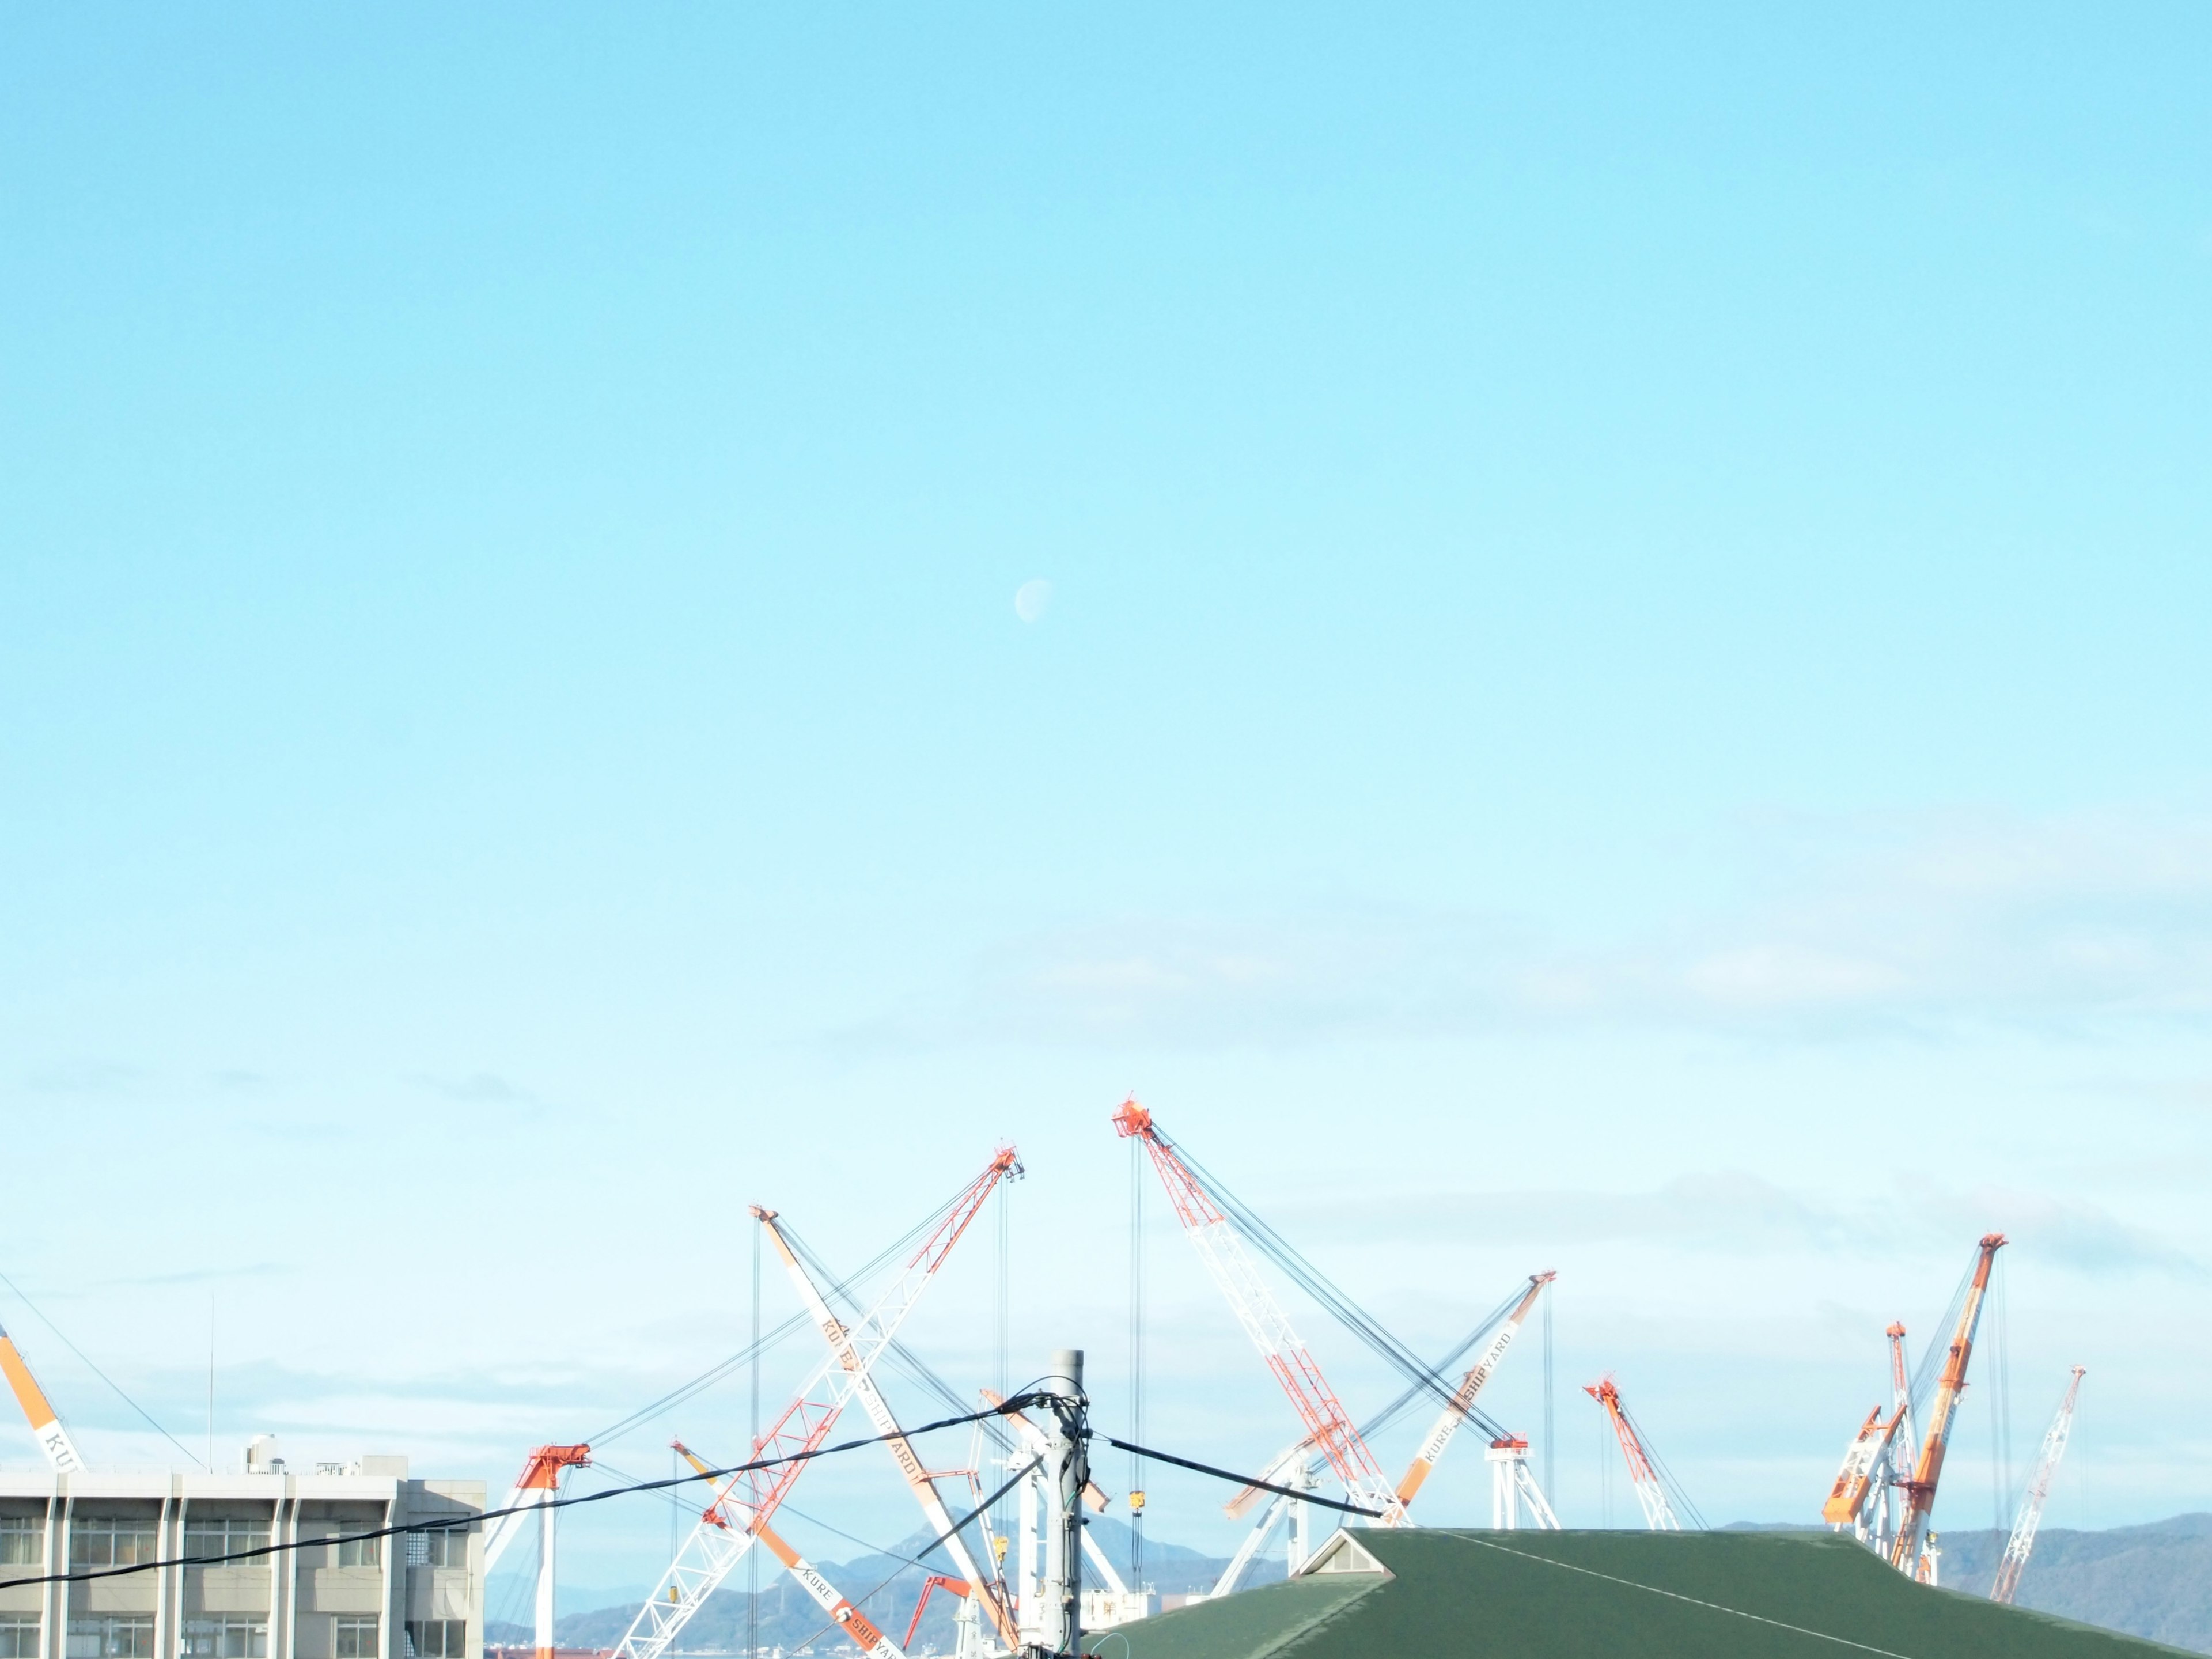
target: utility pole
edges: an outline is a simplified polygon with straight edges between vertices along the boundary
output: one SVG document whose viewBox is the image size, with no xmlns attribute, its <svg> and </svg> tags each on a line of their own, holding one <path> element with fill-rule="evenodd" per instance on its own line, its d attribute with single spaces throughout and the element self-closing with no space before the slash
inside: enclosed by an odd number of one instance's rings
<svg viewBox="0 0 2212 1659">
<path fill-rule="evenodd" d="M 1090 1478 L 1087 1464 L 1087 1400 L 1083 1392 L 1083 1351 L 1072 1349 L 1055 1352 L 1040 1390 L 1050 1396 L 1052 1425 L 1048 1435 L 1045 1472 L 1059 1507 L 1045 1540 L 1043 1618 L 1039 1633 L 1040 1651 L 1054 1656 L 1076 1655 L 1081 1647 L 1081 1494 Z"/>
</svg>

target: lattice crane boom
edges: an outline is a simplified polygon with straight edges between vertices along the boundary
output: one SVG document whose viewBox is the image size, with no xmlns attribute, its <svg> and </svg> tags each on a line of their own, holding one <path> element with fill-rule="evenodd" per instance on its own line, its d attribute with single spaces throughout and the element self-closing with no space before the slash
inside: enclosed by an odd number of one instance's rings
<svg viewBox="0 0 2212 1659">
<path fill-rule="evenodd" d="M 954 1522 L 933 1480 L 861 1358 L 853 1333 L 839 1320 L 771 1213 L 756 1210 L 793 1285 L 827 1340 L 834 1358 L 851 1378 L 850 1395 L 858 1399 L 885 1443 L 929 1522 L 1010 1652 L 1021 1646 L 1018 1630 L 1001 1583 L 994 1575 L 986 1576 Z"/>
<path fill-rule="evenodd" d="M 1625 1407 L 1613 1380 L 1609 1376 L 1595 1384 L 1585 1386 L 1585 1390 L 1606 1412 L 1621 1447 L 1633 1486 L 1648 1527 L 1655 1530 L 1681 1530 L 1680 1522 L 1674 1512 L 1656 1468 Z"/>
<path fill-rule="evenodd" d="M 757 1523 L 769 1520 L 807 1465 L 804 1458 L 823 1445 L 839 1417 L 961 1237 L 1001 1181 L 1018 1176 L 1021 1167 L 1012 1148 L 1006 1148 L 957 1196 L 899 1277 L 846 1334 L 856 1370 L 833 1350 L 811 1374 L 787 1409 L 753 1447 L 748 1462 L 772 1465 L 734 1476 L 716 1495 L 613 1652 L 613 1659 L 659 1659 L 699 1608 L 753 1545 Z"/>
<path fill-rule="evenodd" d="M 1528 1288 L 1494 1334 L 1489 1345 L 1466 1373 L 1399 1482 L 1395 1493 L 1401 1507 L 1409 1505 L 1434 1468 L 1478 1395 L 1495 1370 L 1539 1297 L 1557 1275 L 1551 1271 L 1530 1275 Z"/>
<path fill-rule="evenodd" d="M 907 1659 L 900 1644 L 895 1644 L 766 1521 L 757 1518 L 752 1529 L 793 1578 L 869 1659 Z M 700 1474 L 708 1476 L 709 1493 L 718 1493 L 727 1483 L 727 1478 L 715 1479 L 709 1474 L 709 1466 L 679 1439 L 672 1447 Z M 705 1512 L 713 1513 L 711 1502 Z"/>
<path fill-rule="evenodd" d="M 2084 1368 L 2076 1366 L 2045 1438 L 1990 1592 L 1990 1600 L 2008 1605 L 2014 1600 L 2021 1577 L 2031 1553 L 2052 1480 L 2069 1440 Z"/>
<path fill-rule="evenodd" d="M 1234 1312 L 1294 1407 L 1313 1446 L 1329 1464 L 1352 1502 L 1379 1511 L 1382 1525 L 1395 1526 L 1404 1520 L 1404 1506 L 1309 1350 L 1261 1276 L 1237 1229 L 1146 1109 L 1132 1097 L 1111 1119 L 1120 1136 L 1140 1138 L 1182 1225 Z"/>
<path fill-rule="evenodd" d="M 1982 1237 L 1930 1408 L 1929 1421 L 1911 1479 L 1904 1484 L 1904 1511 L 1888 1554 L 1892 1565 L 1924 1581 L 1931 1577 L 1932 1564 L 1926 1549 L 1926 1537 L 1956 1410 L 1966 1384 L 1966 1373 L 1997 1252 L 2008 1242 L 2002 1233 L 1992 1232 Z"/>
</svg>

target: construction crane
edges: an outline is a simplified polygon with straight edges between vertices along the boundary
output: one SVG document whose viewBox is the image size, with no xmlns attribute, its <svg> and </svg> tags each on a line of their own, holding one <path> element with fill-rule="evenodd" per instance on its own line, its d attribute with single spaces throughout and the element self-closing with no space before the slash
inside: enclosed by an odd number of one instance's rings
<svg viewBox="0 0 2212 1659">
<path fill-rule="evenodd" d="M 991 1621 L 1009 1653 L 1020 1647 L 1020 1635 L 1001 1580 L 984 1574 L 926 1469 L 862 1358 L 851 1332 L 836 1315 L 771 1212 L 756 1208 L 753 1212 L 786 1266 L 787 1273 L 830 1347 L 832 1356 L 850 1379 L 850 1394 L 860 1400 L 941 1543 L 967 1582 L 977 1605 Z"/>
<path fill-rule="evenodd" d="M 1498 1328 L 1489 1346 L 1468 1370 L 1401 1479 L 1395 1493 L 1401 1507 L 1408 1507 L 1432 1471 L 1462 1421 L 1467 1420 L 1474 1400 L 1491 1376 L 1537 1299 L 1558 1275 L 1549 1271 L 1531 1275 L 1525 1292 Z M 1516 1437 L 1503 1435 L 1492 1440 L 1493 1451 Z M 1535 1495 L 1540 1514 L 1550 1514 L 1540 1492 Z M 1519 1446 L 1525 1454 L 1526 1442 L 1522 1440 Z"/>
<path fill-rule="evenodd" d="M 45 1456 L 58 1474 L 83 1472 L 85 1464 L 11 1338 L 0 1328 L 0 1367 Z"/>
<path fill-rule="evenodd" d="M 2030 1556 L 2055 1473 L 2067 1446 L 2085 1367 L 2075 1366 L 2043 1443 L 1990 1591 L 1990 1600 L 2008 1605 L 2014 1601 L 2021 1577 Z"/>
<path fill-rule="evenodd" d="M 872 1659 L 906 1659 L 901 1645 L 894 1644 L 817 1568 L 764 1521 L 756 1521 L 754 1532 L 791 1576 L 860 1650 Z M 672 1449 L 700 1474 L 708 1478 L 709 1493 L 719 1493 L 729 1480 L 714 1476 L 708 1465 L 680 1440 L 672 1442 Z M 702 1516 L 715 1513 L 712 1502 L 702 1508 Z"/>
<path fill-rule="evenodd" d="M 534 1644 L 537 1659 L 552 1659 L 556 1613 L 556 1504 L 560 1485 L 568 1469 L 589 1464 L 588 1444 L 545 1444 L 532 1449 L 503 1508 L 506 1511 L 488 1531 L 483 1546 L 484 1573 L 489 1573 L 533 1513 L 538 1518 L 539 1545 L 534 1607 Z"/>
<path fill-rule="evenodd" d="M 1045 1431 L 1022 1411 L 1006 1414 L 1018 1438 L 1007 1466 L 1021 1472 L 1018 1538 L 1015 1548 L 1014 1606 L 1024 1649 L 1037 1646 L 1044 1626 L 1042 1524 L 1060 1502 L 1046 1461 L 1049 1443 Z M 1093 1539 L 1087 1526 L 1078 1530 L 1082 1553 L 1102 1582 L 1102 1589 L 1085 1591 L 1084 1629 L 1102 1629 L 1145 1615 L 1150 1602 L 1142 1592 L 1133 1592 L 1109 1557 Z M 1082 1502 L 1095 1512 L 1104 1513 L 1110 1505 L 1106 1493 L 1092 1480 L 1082 1488 Z M 1004 1402 L 994 1390 L 981 1390 L 985 1403 L 996 1407 Z"/>
<path fill-rule="evenodd" d="M 1000 1182 L 1018 1177 L 1022 1168 L 1012 1147 L 1000 1148 L 983 1172 L 952 1199 L 897 1279 L 850 1328 L 838 1325 L 846 1338 L 810 1375 L 788 1407 L 753 1447 L 748 1463 L 762 1466 L 744 1470 L 720 1489 L 614 1651 L 614 1659 L 660 1659 L 685 1626 L 746 1553 L 833 1428 L 951 1251 Z"/>
<path fill-rule="evenodd" d="M 1860 1541 L 1886 1553 L 1899 1519 L 1904 1486 L 1911 1478 L 1914 1434 L 1910 1383 L 1905 1361 L 1905 1326 L 1897 1322 L 1887 1328 L 1893 1401 L 1887 1417 L 1879 1406 L 1872 1409 L 1850 1444 L 1822 1511 L 1822 1518 L 1838 1529 L 1848 1524 Z"/>
<path fill-rule="evenodd" d="M 1966 1374 L 1996 1255 L 2008 1241 L 2002 1233 L 1991 1232 L 1978 1241 L 1978 1254 L 1963 1290 L 1959 1311 L 1929 1411 L 1928 1423 L 1911 1478 L 1901 1484 L 1904 1495 L 1901 1516 L 1887 1553 L 1892 1565 L 1924 1583 L 1936 1581 L 1936 1560 L 1928 1530 L 1955 1414 L 1966 1384 Z"/>
<path fill-rule="evenodd" d="M 1659 1471 L 1610 1376 L 1597 1383 L 1585 1386 L 1585 1390 L 1605 1411 L 1612 1425 L 1627 1464 L 1629 1474 L 1648 1528 L 1654 1530 L 1682 1530 L 1681 1522 L 1672 1505 Z"/>
<path fill-rule="evenodd" d="M 1395 1528 L 1405 1520 L 1405 1508 L 1312 1355 L 1265 1284 L 1234 1224 L 1147 1112 L 1133 1097 L 1125 1101 L 1111 1119 L 1119 1136 L 1140 1138 L 1182 1224 L 1239 1321 L 1292 1404 L 1305 1428 L 1305 1440 L 1270 1470 L 1271 1480 L 1291 1462 L 1303 1472 L 1310 1447 L 1328 1462 L 1352 1504 L 1375 1511 L 1379 1524 Z"/>
</svg>

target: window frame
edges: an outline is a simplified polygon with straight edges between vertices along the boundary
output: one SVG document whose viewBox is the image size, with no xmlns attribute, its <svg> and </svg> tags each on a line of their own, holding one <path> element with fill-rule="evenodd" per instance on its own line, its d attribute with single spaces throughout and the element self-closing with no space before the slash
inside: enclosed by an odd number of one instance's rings
<svg viewBox="0 0 2212 1659">
<path fill-rule="evenodd" d="M 335 1659 L 378 1659 L 381 1644 L 380 1614 L 356 1615 L 349 1614 L 334 1616 L 332 1652 Z M 347 1639 L 349 1636 L 355 1639 L 352 1651 L 348 1650 Z M 361 1644 L 360 1638 L 365 1635 L 368 1638 L 366 1647 Z"/>
<path fill-rule="evenodd" d="M 46 1519 L 39 1514 L 0 1516 L 0 1565 L 39 1565 L 44 1563 Z M 28 1554 L 19 1553 L 27 1547 Z"/>
</svg>

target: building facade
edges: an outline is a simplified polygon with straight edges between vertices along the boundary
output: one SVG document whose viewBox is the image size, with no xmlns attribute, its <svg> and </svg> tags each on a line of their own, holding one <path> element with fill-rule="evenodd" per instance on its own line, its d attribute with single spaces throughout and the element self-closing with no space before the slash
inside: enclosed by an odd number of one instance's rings
<svg viewBox="0 0 2212 1659">
<path fill-rule="evenodd" d="M 483 1609 L 481 1516 L 486 1503 L 483 1482 L 410 1480 L 405 1458 L 365 1456 L 349 1465 L 321 1465 L 314 1474 L 291 1474 L 257 1441 L 242 1474 L 0 1473 L 0 1659 L 482 1659 Z M 466 1524 L 361 1540 L 345 1535 L 441 1521 Z M 147 1569 L 67 1583 L 24 1581 L 120 1567 Z M 298 1547 L 226 1564 L 212 1559 L 274 1545 Z"/>
</svg>

